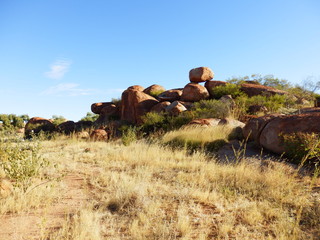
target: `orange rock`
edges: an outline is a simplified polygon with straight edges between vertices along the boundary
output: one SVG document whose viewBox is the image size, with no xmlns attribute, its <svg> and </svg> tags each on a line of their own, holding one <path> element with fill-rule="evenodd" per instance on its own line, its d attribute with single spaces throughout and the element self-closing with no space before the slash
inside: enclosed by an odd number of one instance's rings
<svg viewBox="0 0 320 240">
<path fill-rule="evenodd" d="M 147 88 L 143 90 L 143 92 L 149 95 L 154 96 L 156 94 L 158 95 L 163 92 L 166 91 L 165 88 L 159 85 L 155 84 L 152 85 Z"/>
<path fill-rule="evenodd" d="M 170 89 L 172 90 L 168 90 L 163 92 L 159 95 L 158 94 L 158 99 L 161 101 L 168 101 L 172 102 L 175 101 L 180 100 L 182 94 L 182 90 L 184 89 Z"/>
<path fill-rule="evenodd" d="M 181 101 L 192 102 L 200 101 L 201 100 L 208 99 L 209 95 L 209 94 L 206 88 L 203 86 L 199 84 L 195 83 L 189 83 L 184 87 L 183 92 L 181 97 Z"/>
<path fill-rule="evenodd" d="M 126 90 L 122 93 L 121 104 L 121 120 L 126 121 L 133 124 L 141 124 L 143 123 L 142 118 L 143 115 L 150 111 L 152 107 L 158 103 L 158 100 L 157 100 L 151 96 L 143 92 L 129 89 L 130 90 Z"/>
<path fill-rule="evenodd" d="M 248 95 L 250 97 L 258 95 L 264 95 L 269 96 L 277 94 L 282 95 L 289 94 L 285 91 L 262 85 L 252 84 L 244 83 L 246 84 L 241 84 L 241 91 L 242 91 Z"/>
<path fill-rule="evenodd" d="M 25 137 L 28 138 L 32 137 L 32 134 L 37 134 L 41 131 L 46 132 L 53 132 L 55 129 L 55 127 L 53 123 L 49 120 L 44 118 L 38 117 L 32 117 L 27 123 L 25 127 Z"/>
<path fill-rule="evenodd" d="M 108 139 L 108 133 L 103 129 L 97 129 L 93 131 L 90 135 L 90 139 L 96 141 L 107 141 Z"/>
<path fill-rule="evenodd" d="M 204 82 L 213 79 L 214 75 L 213 71 L 210 68 L 206 67 L 198 67 L 200 68 L 195 68 L 190 70 L 189 72 L 189 76 L 190 82 L 198 83 L 200 82 Z"/>
</svg>

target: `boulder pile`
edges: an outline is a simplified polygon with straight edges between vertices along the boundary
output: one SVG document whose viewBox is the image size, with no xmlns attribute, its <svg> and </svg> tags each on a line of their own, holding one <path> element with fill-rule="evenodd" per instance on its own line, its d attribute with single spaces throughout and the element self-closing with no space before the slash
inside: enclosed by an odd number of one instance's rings
<svg viewBox="0 0 320 240">
<path fill-rule="evenodd" d="M 260 146 L 272 152 L 276 153 L 281 154 L 285 152 L 285 145 L 283 139 L 283 135 L 287 134 L 300 133 L 320 133 L 320 112 L 309 112 L 309 113 L 289 115 L 283 115 L 277 114 L 267 115 L 260 117 L 250 119 L 243 129 L 243 133 L 244 137 L 250 140 L 254 141 Z"/>
<path fill-rule="evenodd" d="M 128 87 L 122 94 L 121 99 L 118 103 L 108 102 L 92 103 L 91 109 L 93 113 L 99 114 L 99 118 L 95 123 L 96 126 L 106 125 L 112 120 L 117 119 L 130 124 L 140 125 L 143 124 L 142 116 L 149 112 L 167 112 L 175 116 L 179 115 L 180 113 L 188 110 L 192 107 L 193 103 L 203 100 L 216 98 L 213 91 L 215 87 L 227 85 L 229 83 L 222 81 L 217 81 L 213 80 L 214 74 L 210 68 L 206 67 L 200 67 L 189 70 L 189 83 L 182 88 L 178 88 L 166 90 L 164 87 L 154 84 L 146 88 L 136 85 Z M 269 96 L 275 94 L 286 94 L 286 92 L 256 84 L 245 83 L 241 85 L 241 90 L 251 96 L 264 94 Z M 230 96 L 223 96 L 220 101 L 226 101 L 226 99 L 232 103 L 232 97 L 230 100 Z M 204 82 L 204 86 L 200 84 Z"/>
</svg>

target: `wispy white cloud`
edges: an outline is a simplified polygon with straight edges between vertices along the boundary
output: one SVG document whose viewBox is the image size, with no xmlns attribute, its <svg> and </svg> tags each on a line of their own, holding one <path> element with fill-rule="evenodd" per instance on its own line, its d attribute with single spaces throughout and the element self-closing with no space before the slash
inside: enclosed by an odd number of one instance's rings
<svg viewBox="0 0 320 240">
<path fill-rule="evenodd" d="M 45 73 L 45 76 L 49 78 L 57 80 L 63 78 L 64 76 L 68 71 L 72 63 L 72 61 L 63 59 L 61 59 L 54 62 L 54 63 L 50 65 L 50 68 L 51 70 Z"/>
<path fill-rule="evenodd" d="M 97 90 L 95 89 L 85 89 L 79 88 L 79 84 L 73 83 L 62 83 L 55 86 L 53 86 L 47 89 L 40 94 L 43 95 L 49 95 L 68 96 L 78 96 L 91 95 L 97 92 Z"/>
</svg>

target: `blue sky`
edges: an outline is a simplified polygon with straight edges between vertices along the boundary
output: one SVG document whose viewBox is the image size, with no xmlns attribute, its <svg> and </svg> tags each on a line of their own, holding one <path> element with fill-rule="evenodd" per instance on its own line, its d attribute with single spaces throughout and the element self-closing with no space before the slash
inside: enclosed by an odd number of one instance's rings
<svg viewBox="0 0 320 240">
<path fill-rule="evenodd" d="M 48 118 L 54 115 L 61 115 L 71 120 L 78 120 L 89 112 L 91 103 L 111 100 L 121 96 L 121 92 L 129 86 L 138 84 L 147 87 L 153 84 L 163 85 L 167 89 L 181 87 L 188 83 L 188 73 L 191 68 L 202 66 L 208 66 L 214 71 L 216 80 L 225 80 L 233 76 L 250 75 L 254 73 L 271 74 L 294 83 L 300 83 L 309 76 L 320 80 L 320 0 L 263 0 L 189 1 L 159 1 L 125 0 L 121 1 L 46 0 L 0 0 L 0 113 L 26 114 Z"/>
</svg>

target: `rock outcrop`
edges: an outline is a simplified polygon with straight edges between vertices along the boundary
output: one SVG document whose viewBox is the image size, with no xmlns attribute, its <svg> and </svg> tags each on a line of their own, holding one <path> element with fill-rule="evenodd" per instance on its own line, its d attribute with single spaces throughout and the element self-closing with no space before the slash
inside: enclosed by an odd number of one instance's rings
<svg viewBox="0 0 320 240">
<path fill-rule="evenodd" d="M 76 128 L 76 125 L 74 121 L 67 121 L 62 123 L 57 126 L 57 130 L 61 133 L 67 134 L 67 135 L 72 133 L 75 132 Z"/>
<path fill-rule="evenodd" d="M 250 119 L 243 129 L 243 134 L 245 138 L 255 141 L 257 144 L 268 150 L 278 154 L 281 154 L 285 152 L 285 148 L 283 140 L 283 134 L 304 133 L 320 133 L 320 113 L 305 113 L 307 114 L 287 115 L 274 114 L 272 115 L 267 115 L 260 117 Z"/>
<path fill-rule="evenodd" d="M 172 102 L 166 101 L 162 102 L 160 102 L 153 106 L 150 111 L 152 112 L 161 113 L 159 112 L 164 112 L 166 109 L 171 103 Z"/>
<path fill-rule="evenodd" d="M 282 95 L 289 94 L 285 91 L 262 85 L 245 83 L 243 84 L 241 84 L 241 91 L 243 91 L 245 93 L 250 97 L 258 95 L 262 95 L 269 96 L 277 94 Z"/>
<path fill-rule="evenodd" d="M 155 97 L 157 96 L 163 92 L 167 91 L 166 90 L 163 86 L 155 84 L 152 85 L 147 88 L 143 90 L 143 92 L 151 96 Z"/>
<path fill-rule="evenodd" d="M 215 81 L 211 80 L 213 81 L 206 81 L 204 87 L 205 85 L 205 87 L 208 91 L 210 95 L 210 97 L 214 97 L 213 89 L 218 86 L 224 86 L 228 84 L 227 82 L 221 81 Z"/>
<path fill-rule="evenodd" d="M 150 112 L 151 108 L 159 102 L 159 101 L 144 92 L 130 89 L 126 89 L 122 94 L 121 103 L 121 120 L 125 121 L 132 124 L 138 124 L 138 125 L 143 123 L 142 116 L 146 114 L 148 112 Z"/>
<path fill-rule="evenodd" d="M 182 90 L 184 89 L 180 88 L 178 89 L 173 89 L 165 91 L 158 95 L 158 99 L 161 101 L 167 101 L 171 102 L 180 100 L 180 99 L 182 95 Z"/>
<path fill-rule="evenodd" d="M 260 117 L 252 117 L 243 128 L 243 132 L 244 138 L 249 140 L 251 141 L 255 141 L 258 145 L 259 143 L 260 135 L 265 126 L 274 118 L 279 116 L 279 114 L 269 114 L 271 115 L 267 115 Z"/>
<path fill-rule="evenodd" d="M 285 148 L 282 135 L 284 134 L 303 133 L 320 133 L 320 113 L 312 113 L 314 114 L 309 114 L 289 115 L 279 116 L 273 119 L 265 126 L 260 134 L 259 142 L 261 146 L 275 153 L 281 154 L 285 152 Z"/>
<path fill-rule="evenodd" d="M 178 101 L 174 101 L 174 102 L 170 104 L 170 105 L 166 107 L 166 111 L 175 116 L 176 116 L 185 111 L 187 111 L 187 108 L 182 104 Z"/>
<path fill-rule="evenodd" d="M 55 129 L 55 127 L 53 123 L 49 120 L 44 118 L 38 117 L 32 117 L 27 123 L 25 127 L 25 137 L 27 138 L 31 138 L 33 134 L 37 135 L 38 134 L 42 131 L 43 132 L 53 132 Z"/>
</svg>

